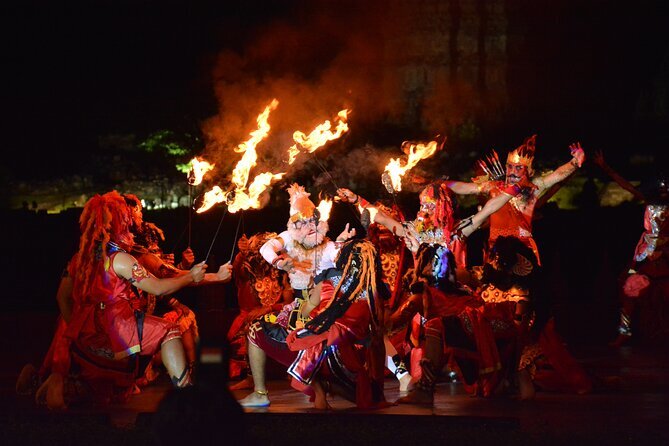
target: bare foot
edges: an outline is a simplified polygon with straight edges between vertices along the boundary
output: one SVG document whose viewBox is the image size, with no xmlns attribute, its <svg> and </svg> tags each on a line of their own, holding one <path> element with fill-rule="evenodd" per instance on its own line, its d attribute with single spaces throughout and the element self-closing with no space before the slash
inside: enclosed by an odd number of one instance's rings
<svg viewBox="0 0 669 446">
<path fill-rule="evenodd" d="M 518 374 L 518 380 L 520 395 L 520 399 L 525 401 L 534 399 L 536 395 L 536 391 L 529 373 L 527 370 L 521 370 Z"/>
<path fill-rule="evenodd" d="M 261 391 L 256 390 L 244 398 L 238 401 L 241 406 L 250 408 L 259 407 L 269 407 L 270 403 L 267 390 Z"/>
<path fill-rule="evenodd" d="M 407 373 L 405 375 L 398 379 L 399 383 L 399 391 L 402 392 L 406 392 L 412 389 L 414 386 L 411 375 Z"/>
<path fill-rule="evenodd" d="M 416 387 L 412 390 L 405 396 L 398 399 L 397 402 L 399 404 L 405 404 L 428 405 L 432 405 L 434 397 L 432 392 Z"/>
<path fill-rule="evenodd" d="M 16 385 L 16 393 L 20 395 L 30 395 L 34 393 L 39 386 L 39 380 L 36 368 L 31 364 L 26 364 L 22 369 L 17 380 Z"/>
<path fill-rule="evenodd" d="M 58 373 L 52 373 L 36 392 L 35 399 L 37 404 L 45 404 L 51 410 L 63 410 L 67 408 L 64 398 L 64 377 Z"/>
<path fill-rule="evenodd" d="M 230 386 L 229 388 L 231 391 L 240 390 L 253 389 L 254 387 L 254 381 L 252 376 L 248 375 L 247 377 L 240 381 Z"/>
<path fill-rule="evenodd" d="M 322 385 L 318 382 L 314 380 L 312 387 L 315 393 L 314 408 L 320 410 L 326 410 L 330 407 L 327 402 L 327 395 Z"/>
</svg>

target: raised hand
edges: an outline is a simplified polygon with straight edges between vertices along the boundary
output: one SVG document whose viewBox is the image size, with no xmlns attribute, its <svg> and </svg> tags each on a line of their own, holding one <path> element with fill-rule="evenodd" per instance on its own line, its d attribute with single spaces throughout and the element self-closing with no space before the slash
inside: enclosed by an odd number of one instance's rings
<svg viewBox="0 0 669 446">
<path fill-rule="evenodd" d="M 343 231 L 337 236 L 336 241 L 339 242 L 343 242 L 348 240 L 356 235 L 356 231 L 355 228 L 349 230 L 349 224 L 347 223 Z"/>
<path fill-rule="evenodd" d="M 606 165 L 606 164 L 603 153 L 601 150 L 596 150 L 592 156 L 592 160 L 597 166 L 602 167 Z"/>
<path fill-rule="evenodd" d="M 346 188 L 341 188 L 337 189 L 337 194 L 340 198 L 342 201 L 354 204 L 358 201 L 358 197 L 357 194 Z"/>
<path fill-rule="evenodd" d="M 580 168 L 582 165 L 585 159 L 585 154 L 583 149 L 581 146 L 580 142 L 570 144 L 569 148 L 572 156 L 575 161 L 577 166 Z"/>
</svg>

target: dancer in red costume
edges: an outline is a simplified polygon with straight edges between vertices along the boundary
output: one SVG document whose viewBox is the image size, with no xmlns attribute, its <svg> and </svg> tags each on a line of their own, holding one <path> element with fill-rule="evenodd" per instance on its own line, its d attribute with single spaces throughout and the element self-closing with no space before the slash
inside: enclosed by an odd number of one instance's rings
<svg viewBox="0 0 669 446">
<path fill-rule="evenodd" d="M 247 238 L 245 234 L 237 241 L 239 251 L 235 258 L 232 266 L 237 290 L 237 298 L 240 312 L 231 324 L 227 337 L 231 345 L 230 378 L 237 379 L 241 376 L 242 380 L 231 387 L 231 390 L 253 388 L 253 381 L 247 355 L 246 337 L 248 333 L 249 325 L 258 318 L 273 312 L 279 312 L 284 305 L 288 304 L 292 301 L 293 295 L 286 272 L 272 267 L 260 254 L 259 250 L 261 246 L 269 240 L 276 237 L 277 233 L 262 232 Z"/>
<path fill-rule="evenodd" d="M 477 291 L 480 305 L 468 307 L 458 314 L 430 319 L 426 324 L 425 354 L 420 364 L 423 372 L 416 386 L 408 396 L 402 398 L 397 402 L 412 404 L 432 404 L 438 369 L 449 359 L 457 365 L 468 390 L 477 395 L 487 397 L 502 391 L 506 384 L 519 381 L 521 399 L 534 398 L 534 383 L 547 390 L 572 391 L 576 393 L 588 392 L 592 385 L 586 374 L 565 348 L 554 330 L 552 319 L 547 325 L 547 308 L 536 297 L 536 280 L 539 267 L 531 249 L 515 237 L 499 237 L 490 254 L 489 261 L 483 268 L 482 284 Z"/>
<path fill-rule="evenodd" d="M 397 332 L 413 320 L 409 330 L 409 342 L 414 348 L 420 345 L 422 337 L 422 321 L 434 317 L 457 313 L 470 303 L 470 297 L 455 284 L 455 276 L 449 278 L 444 274 L 455 274 L 455 263 L 452 251 L 459 241 L 470 235 L 484 223 L 489 216 L 499 209 L 521 190 L 518 185 L 508 185 L 504 191 L 489 200 L 478 213 L 458 223 L 454 220 L 452 192 L 446 187 L 445 181 L 437 181 L 424 188 L 420 195 L 420 208 L 415 219 L 408 222 L 401 222 L 393 218 L 347 189 L 339 189 L 338 193 L 342 200 L 358 205 L 361 210 L 367 209 L 373 213 L 373 221 L 387 228 L 397 236 L 403 238 L 408 247 L 414 254 L 414 267 L 409 276 L 407 287 L 410 295 L 387 320 L 387 328 L 390 334 Z M 420 356 L 420 349 L 413 349 L 411 373 L 416 379 L 422 370 L 417 366 Z"/>
<path fill-rule="evenodd" d="M 82 233 L 78 252 L 71 261 L 68 268 L 72 282 L 73 308 L 64 338 L 70 342 L 70 353 L 80 381 L 89 385 L 95 396 L 105 400 L 114 397 L 119 388 L 125 395 L 134 382 L 138 355 L 151 356 L 160 349 L 163 361 L 176 387 L 181 387 L 190 384 L 190 377 L 178 327 L 160 318 L 144 315 L 136 288 L 158 296 L 172 293 L 193 282 L 230 280 L 229 269 L 223 267 L 215 274 L 205 274 L 205 263 L 196 264 L 187 274 L 167 279 L 158 279 L 148 273 L 128 251 L 132 250 L 133 236 L 130 230 L 132 217 L 122 196 L 115 191 L 102 195 L 96 195 L 87 202 L 80 219 Z M 64 408 L 67 404 L 65 397 L 66 376 L 54 369 L 44 384 L 48 406 L 52 408 Z"/>
<path fill-rule="evenodd" d="M 454 192 L 460 195 L 473 194 L 485 194 L 491 197 L 496 197 L 510 185 L 520 185 L 523 191 L 507 203 L 499 210 L 490 216 L 490 229 L 489 246 L 493 245 L 496 239 L 501 236 L 512 236 L 518 238 L 527 246 L 532 249 L 540 264 L 538 249 L 532 235 L 532 219 L 536 202 L 541 195 L 555 184 L 568 178 L 576 169 L 580 168 L 586 156 L 579 142 L 569 146 L 572 159 L 549 174 L 542 176 L 534 176 L 532 165 L 536 150 L 536 134 L 526 139 L 523 144 L 508 154 L 506 164 L 506 179 L 490 179 L 486 181 L 469 183 L 456 181 L 449 181 L 445 184 Z"/>
<path fill-rule="evenodd" d="M 661 319 L 669 294 L 669 180 L 662 176 L 652 181 L 645 194 L 636 188 L 607 164 L 602 153 L 598 151 L 593 158 L 594 162 L 618 184 L 645 204 L 644 221 L 644 230 L 638 242 L 633 256 L 622 283 L 620 300 L 622 305 L 617 339 L 611 344 L 618 348 L 632 338 L 632 319 L 640 299 L 652 302 L 656 317 L 646 323 L 645 328 L 651 337 L 659 335 L 662 331 L 667 332 L 666 321 Z"/>
<path fill-rule="evenodd" d="M 288 190 L 290 197 L 290 217 L 287 223 L 287 229 L 268 241 L 259 249 L 264 260 L 277 269 L 287 272 L 295 300 L 284 306 L 278 314 L 269 314 L 251 324 L 247 338 L 249 362 L 254 382 L 254 391 L 238 402 L 245 407 L 265 407 L 271 405 L 265 381 L 265 364 L 267 355 L 286 367 L 293 362 L 295 355 L 286 345 L 286 338 L 290 332 L 296 328 L 302 328 L 308 319 L 309 311 L 302 312 L 301 308 L 307 303 L 313 293 L 314 279 L 318 274 L 333 267 L 336 256 L 342 242 L 355 235 L 355 229 L 349 231 L 348 223 L 334 243 L 327 238 L 328 222 L 320 219 L 320 213 L 302 186 L 293 183 Z M 327 286 L 320 292 L 324 295 L 331 295 L 332 287 Z"/>
<path fill-rule="evenodd" d="M 293 377 L 293 387 L 309 395 L 317 409 L 327 409 L 326 389 L 338 393 L 357 404 L 361 408 L 369 408 L 384 402 L 383 385 L 384 354 L 382 324 L 384 310 L 382 301 L 389 299 L 388 287 L 383 283 L 381 265 L 375 248 L 370 242 L 357 240 L 348 242 L 341 248 L 336 261 L 336 269 L 326 276 L 334 288 L 333 297 L 326 302 L 321 302 L 312 313 L 313 319 L 305 324 L 304 328 L 294 330 L 288 337 L 287 342 L 290 349 L 299 352 L 287 372 Z M 316 304 L 320 296 L 315 292 L 309 303 Z M 361 347 L 365 343 L 369 343 L 369 349 Z"/>
</svg>

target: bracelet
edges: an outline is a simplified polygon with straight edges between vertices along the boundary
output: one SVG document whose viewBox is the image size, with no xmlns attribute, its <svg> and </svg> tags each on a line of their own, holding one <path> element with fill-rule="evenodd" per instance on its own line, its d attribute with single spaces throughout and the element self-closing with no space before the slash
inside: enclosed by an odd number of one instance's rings
<svg viewBox="0 0 669 446">
<path fill-rule="evenodd" d="M 282 255 L 278 255 L 271 263 L 272 266 L 277 269 L 282 269 L 278 267 L 278 262 L 286 258 Z"/>
<path fill-rule="evenodd" d="M 355 201 L 354 201 L 350 203 L 354 205 L 357 204 L 359 202 L 360 198 L 361 197 L 357 194 L 356 193 L 356 197 Z"/>
</svg>

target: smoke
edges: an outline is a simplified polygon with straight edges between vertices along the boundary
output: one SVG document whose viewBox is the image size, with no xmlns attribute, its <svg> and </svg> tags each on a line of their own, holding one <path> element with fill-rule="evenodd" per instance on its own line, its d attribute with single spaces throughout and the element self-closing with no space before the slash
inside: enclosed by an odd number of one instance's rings
<svg viewBox="0 0 669 446">
<path fill-rule="evenodd" d="M 351 133 L 360 135 L 379 122 L 402 113 L 400 83 L 396 71 L 386 69 L 385 28 L 380 3 L 370 2 L 362 6 L 355 2 L 303 2 L 292 20 L 286 20 L 268 25 L 239 52 L 225 50 L 218 55 L 212 75 L 219 112 L 205 121 L 202 126 L 206 144 L 205 158 L 217 164 L 216 173 L 223 177 L 229 174 L 240 156 L 232 150 L 256 128 L 255 118 L 274 97 L 279 101 L 279 107 L 270 114 L 269 122 L 271 129 L 269 136 L 257 146 L 258 164 L 255 171 L 291 172 L 303 168 L 308 156 L 303 154 L 292 167 L 287 164 L 287 150 L 293 144 L 292 133 L 299 130 L 307 133 L 327 119 L 333 122 L 339 111 L 346 108 L 351 110 L 349 121 Z M 330 143 L 316 153 L 344 146 L 343 140 Z"/>
</svg>

